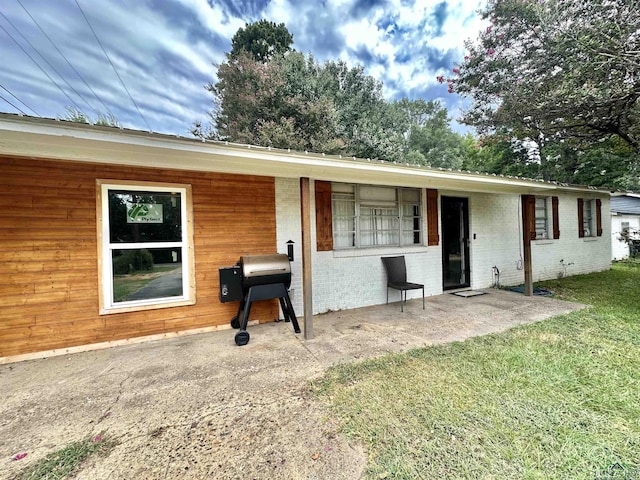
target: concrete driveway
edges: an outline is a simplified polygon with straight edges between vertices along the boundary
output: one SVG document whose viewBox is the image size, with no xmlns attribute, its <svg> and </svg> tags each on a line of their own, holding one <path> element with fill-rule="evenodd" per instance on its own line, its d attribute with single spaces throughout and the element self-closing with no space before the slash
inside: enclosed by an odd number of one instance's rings
<svg viewBox="0 0 640 480">
<path fill-rule="evenodd" d="M 402 314 L 397 303 L 314 316 L 315 339 L 307 341 L 293 333 L 290 323 L 272 323 L 249 327 L 251 342 L 242 348 L 234 345 L 234 330 L 192 336 L 0 366 L 0 389 L 4 398 L 0 406 L 0 478 L 11 478 L 20 469 L 71 442 L 100 435 L 118 442 L 108 456 L 89 459 L 77 478 L 108 479 L 218 478 L 223 479 L 319 479 L 360 478 L 366 463 L 366 452 L 344 438 L 324 407 L 307 393 L 308 381 L 321 375 L 329 366 L 338 363 L 491 333 L 573 311 L 585 306 L 542 297 L 529 297 L 501 290 L 488 290 L 486 295 L 464 298 L 447 294 L 428 298 L 425 311 L 420 300 L 409 301 Z M 29 454 L 19 462 L 10 460 L 17 453 Z"/>
</svg>

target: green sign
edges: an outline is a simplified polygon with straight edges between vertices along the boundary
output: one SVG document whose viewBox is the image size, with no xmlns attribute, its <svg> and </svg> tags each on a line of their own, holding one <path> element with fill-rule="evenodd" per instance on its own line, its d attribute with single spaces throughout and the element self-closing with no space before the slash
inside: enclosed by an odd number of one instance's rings
<svg viewBox="0 0 640 480">
<path fill-rule="evenodd" d="M 126 203 L 127 211 L 127 223 L 163 223 L 163 204 L 158 204 Z"/>
</svg>

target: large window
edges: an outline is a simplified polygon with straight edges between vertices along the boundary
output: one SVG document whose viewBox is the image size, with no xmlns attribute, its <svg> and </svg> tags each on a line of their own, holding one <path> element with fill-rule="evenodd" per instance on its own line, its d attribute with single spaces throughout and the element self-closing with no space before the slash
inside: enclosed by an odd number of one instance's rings
<svg viewBox="0 0 640 480">
<path fill-rule="evenodd" d="M 98 180 L 98 224 L 101 252 L 99 265 L 101 286 L 100 307 L 101 313 L 110 313 L 195 303 L 191 214 L 191 188 L 187 185 L 141 183 L 106 183 Z"/>
<path fill-rule="evenodd" d="M 334 183 L 332 187 L 333 243 L 335 249 L 362 247 L 413 245 L 422 245 L 422 225 L 421 192 L 415 189 L 358 185 Z"/>
<path fill-rule="evenodd" d="M 583 232 L 584 237 L 590 237 L 596 235 L 596 231 L 594 227 L 594 214 L 593 216 L 594 209 L 593 204 L 596 202 L 593 200 L 585 200 L 583 203 Z"/>
</svg>

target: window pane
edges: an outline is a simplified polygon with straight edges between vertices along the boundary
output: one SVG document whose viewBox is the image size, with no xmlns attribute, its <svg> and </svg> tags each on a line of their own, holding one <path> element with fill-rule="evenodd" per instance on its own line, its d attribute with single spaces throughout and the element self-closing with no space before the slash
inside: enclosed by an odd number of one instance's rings
<svg viewBox="0 0 640 480">
<path fill-rule="evenodd" d="M 535 197 L 535 219 L 536 239 L 544 239 L 548 238 L 548 234 L 547 227 L 548 223 L 547 212 L 547 197 Z"/>
<path fill-rule="evenodd" d="M 390 202 L 395 202 L 397 198 L 396 195 L 396 189 L 388 187 L 362 186 L 359 191 L 360 200 Z"/>
<path fill-rule="evenodd" d="M 113 243 L 177 242 L 182 241 L 181 234 L 182 221 L 181 216 L 181 197 L 180 193 L 133 191 L 125 191 L 109 190 L 109 218 L 110 240 Z"/>
<path fill-rule="evenodd" d="M 420 190 L 410 189 L 405 189 L 403 190 L 402 191 L 402 199 L 403 203 L 420 203 Z"/>
<path fill-rule="evenodd" d="M 182 271 L 182 248 L 168 248 L 164 249 L 138 249 L 112 250 L 113 280 L 113 303 L 122 302 L 144 300 L 172 297 L 179 297 L 183 295 Z"/>
<path fill-rule="evenodd" d="M 592 200 L 584 200 L 583 217 L 583 228 L 585 236 L 592 236 Z"/>
</svg>

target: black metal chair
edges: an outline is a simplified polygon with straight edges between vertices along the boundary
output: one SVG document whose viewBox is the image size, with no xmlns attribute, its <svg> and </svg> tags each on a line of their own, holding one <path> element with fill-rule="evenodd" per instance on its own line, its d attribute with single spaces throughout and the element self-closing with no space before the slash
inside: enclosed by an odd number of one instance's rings
<svg viewBox="0 0 640 480">
<path fill-rule="evenodd" d="M 401 312 L 403 312 L 403 307 L 406 300 L 406 292 L 409 290 L 422 289 L 423 309 L 425 308 L 424 297 L 424 285 L 415 283 L 407 282 L 406 265 L 404 256 L 397 256 L 393 257 L 381 257 L 386 272 L 387 280 L 387 303 L 388 305 L 389 288 L 399 290 L 401 295 Z"/>
</svg>

